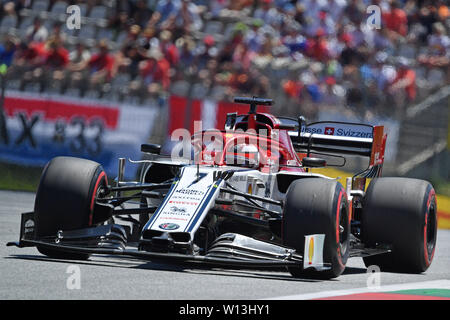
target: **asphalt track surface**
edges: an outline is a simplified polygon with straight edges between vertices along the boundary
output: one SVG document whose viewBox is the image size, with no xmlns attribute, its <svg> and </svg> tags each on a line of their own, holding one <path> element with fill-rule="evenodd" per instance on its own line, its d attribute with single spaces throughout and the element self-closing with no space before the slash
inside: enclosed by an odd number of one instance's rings
<svg viewBox="0 0 450 320">
<path fill-rule="evenodd" d="M 135 299 L 164 300 L 268 299 L 300 297 L 335 290 L 346 290 L 366 287 L 369 278 L 361 258 L 350 259 L 343 275 L 336 279 L 325 281 L 292 278 L 289 273 L 282 270 L 243 270 L 203 267 L 195 265 L 179 265 L 158 263 L 106 256 L 94 255 L 87 261 L 52 260 L 42 255 L 34 248 L 5 247 L 8 241 L 17 241 L 19 236 L 20 214 L 32 210 L 34 203 L 34 193 L 0 191 L 0 299 Z M 380 273 L 380 286 L 401 285 L 412 283 L 450 280 L 450 230 L 439 230 L 437 247 L 433 263 L 425 274 L 412 274 Z M 69 273 L 75 265 L 80 272 L 80 289 L 68 289 L 67 282 L 74 273 Z"/>
</svg>

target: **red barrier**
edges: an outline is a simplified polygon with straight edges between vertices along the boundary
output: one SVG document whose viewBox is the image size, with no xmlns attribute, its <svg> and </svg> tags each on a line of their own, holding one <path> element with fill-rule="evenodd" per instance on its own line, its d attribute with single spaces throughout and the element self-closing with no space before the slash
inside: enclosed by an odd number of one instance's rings
<svg viewBox="0 0 450 320">
<path fill-rule="evenodd" d="M 237 112 L 239 114 L 244 114 L 248 113 L 249 107 L 248 105 L 240 104 L 229 102 L 219 102 L 208 100 L 202 100 L 194 99 L 190 101 L 186 97 L 172 96 L 169 99 L 169 116 L 168 135 L 170 136 L 174 130 L 181 128 L 187 128 L 192 134 L 194 130 L 194 121 L 203 121 L 203 129 L 210 129 L 212 128 L 223 129 L 225 122 L 227 113 Z M 264 112 L 269 112 L 270 110 L 268 106 L 259 106 L 257 111 Z M 207 108 L 213 108 L 213 110 L 204 110 Z M 208 125 L 205 127 L 206 122 Z"/>
<path fill-rule="evenodd" d="M 112 108 L 96 104 L 91 105 L 87 104 L 77 103 L 47 99 L 33 98 L 5 97 L 4 108 L 7 116 L 12 117 L 21 112 L 25 113 L 29 118 L 33 114 L 40 113 L 45 121 L 55 121 L 59 119 L 63 119 L 69 122 L 74 116 L 86 118 L 84 120 L 90 120 L 95 118 L 99 118 L 103 120 L 105 125 L 110 129 L 114 129 L 117 127 L 119 115 L 119 108 Z"/>
</svg>

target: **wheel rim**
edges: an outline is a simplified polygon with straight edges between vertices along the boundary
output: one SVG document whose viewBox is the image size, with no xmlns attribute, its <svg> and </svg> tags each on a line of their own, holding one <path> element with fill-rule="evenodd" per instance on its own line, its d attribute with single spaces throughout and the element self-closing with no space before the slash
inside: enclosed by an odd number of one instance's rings
<svg viewBox="0 0 450 320">
<path fill-rule="evenodd" d="M 431 261 L 432 259 L 433 254 L 436 241 L 436 235 L 437 223 L 435 205 L 432 203 L 430 206 L 427 217 L 426 226 L 427 230 L 426 231 L 426 248 L 428 255 L 428 260 Z"/>
<path fill-rule="evenodd" d="M 344 205 L 341 208 L 340 213 L 339 224 L 338 229 L 339 227 L 339 247 L 342 254 L 343 255 L 347 252 L 348 245 L 347 241 L 349 232 L 349 227 L 347 211 Z"/>
</svg>

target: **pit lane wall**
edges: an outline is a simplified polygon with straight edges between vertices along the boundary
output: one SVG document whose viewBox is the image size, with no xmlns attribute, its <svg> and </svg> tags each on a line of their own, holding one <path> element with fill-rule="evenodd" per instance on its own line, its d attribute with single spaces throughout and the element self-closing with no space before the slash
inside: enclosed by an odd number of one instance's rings
<svg viewBox="0 0 450 320">
<path fill-rule="evenodd" d="M 56 156 L 70 156 L 90 159 L 98 162 L 102 165 L 109 176 L 117 176 L 117 157 L 136 159 L 141 159 L 140 144 L 147 141 L 151 132 L 157 110 L 150 106 L 142 107 L 129 105 L 111 104 L 95 100 L 69 98 L 65 96 L 7 91 L 4 103 L 4 111 L 6 126 L 5 130 L 0 130 L 0 161 L 29 166 L 43 166 L 51 159 Z M 126 172 L 126 178 L 134 180 L 136 169 L 132 166 L 128 166 Z"/>
</svg>

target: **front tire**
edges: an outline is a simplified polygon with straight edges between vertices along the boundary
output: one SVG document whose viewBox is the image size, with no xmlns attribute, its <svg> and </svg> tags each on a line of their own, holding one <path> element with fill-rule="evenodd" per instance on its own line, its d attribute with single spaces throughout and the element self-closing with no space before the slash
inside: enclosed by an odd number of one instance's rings
<svg viewBox="0 0 450 320">
<path fill-rule="evenodd" d="M 362 220 L 362 235 L 364 243 L 369 246 L 373 246 L 377 244 L 387 244 L 392 246 L 392 252 L 384 254 L 366 257 L 363 259 L 366 266 L 377 265 L 381 270 L 386 271 L 414 273 L 420 273 L 426 271 L 430 265 L 434 256 L 437 234 L 437 210 L 435 192 L 431 184 L 427 181 L 405 178 L 379 178 L 372 181 L 368 187 L 364 201 Z"/>
<path fill-rule="evenodd" d="M 36 235 L 38 239 L 49 236 L 56 236 L 57 231 L 61 230 L 65 231 L 85 228 L 93 225 L 94 204 L 95 198 L 102 187 L 107 186 L 107 176 L 100 164 L 89 160 L 70 157 L 56 157 L 50 161 L 44 169 L 40 181 L 36 195 L 34 211 L 36 226 Z M 83 260 L 88 259 L 89 254 L 69 253 L 37 246 L 38 251 L 52 258 L 73 259 Z"/>
<path fill-rule="evenodd" d="M 324 263 L 331 264 L 331 270 L 317 271 L 300 267 L 292 267 L 288 268 L 293 277 L 308 277 L 328 279 L 337 277 L 344 271 L 350 249 L 350 224 L 347 197 L 344 188 L 338 181 L 318 178 L 305 178 L 293 182 L 287 192 L 283 215 L 282 232 L 283 244 L 296 249 L 298 253 L 304 255 L 305 236 L 313 234 L 325 234 L 325 239 L 323 257 Z"/>
</svg>

